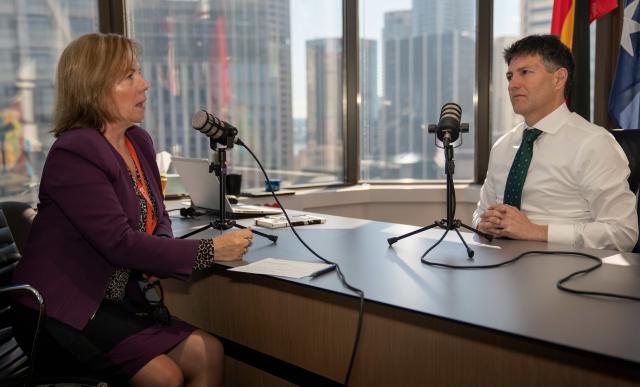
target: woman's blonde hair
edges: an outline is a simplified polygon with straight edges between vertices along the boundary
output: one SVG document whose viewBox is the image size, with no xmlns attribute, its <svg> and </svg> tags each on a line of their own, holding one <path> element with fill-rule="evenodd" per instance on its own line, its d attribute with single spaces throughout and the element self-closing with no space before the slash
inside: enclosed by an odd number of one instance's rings
<svg viewBox="0 0 640 387">
<path fill-rule="evenodd" d="M 140 51 L 140 47 L 138 43 L 128 38 L 115 34 L 90 33 L 82 36 L 71 42 L 63 51 L 59 61 L 57 70 L 54 121 L 51 132 L 57 137 L 63 132 L 70 129 L 84 127 L 96 128 L 102 132 L 106 124 L 115 119 L 109 96 L 112 88 L 126 73 L 133 65 Z"/>
</svg>

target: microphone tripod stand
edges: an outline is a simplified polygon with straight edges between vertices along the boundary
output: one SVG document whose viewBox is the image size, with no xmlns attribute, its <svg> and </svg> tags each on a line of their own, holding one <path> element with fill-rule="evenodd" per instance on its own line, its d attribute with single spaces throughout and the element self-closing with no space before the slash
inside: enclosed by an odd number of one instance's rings
<svg viewBox="0 0 640 387">
<path fill-rule="evenodd" d="M 226 144 L 217 144 L 213 138 L 210 138 L 210 146 L 212 150 L 216 150 L 218 164 L 212 162 L 209 167 L 209 173 L 215 173 L 219 180 L 219 205 L 218 218 L 206 225 L 188 233 L 179 238 L 184 239 L 210 228 L 221 230 L 226 230 L 235 227 L 242 229 L 248 228 L 247 227 L 236 223 L 234 220 L 227 218 L 226 209 L 226 178 L 227 172 L 226 159 L 227 144 L 231 144 L 231 148 L 234 140 L 233 135 L 226 138 Z M 267 238 L 276 244 L 278 236 L 268 234 L 252 229 L 252 233 Z"/>
<path fill-rule="evenodd" d="M 437 220 L 432 224 L 419 229 L 397 237 L 392 237 L 387 239 L 389 246 L 393 245 L 397 241 L 405 238 L 428 230 L 436 226 L 445 229 L 445 231 L 441 238 L 426 251 L 421 257 L 421 260 L 442 241 L 450 230 L 455 231 L 465 247 L 470 260 L 474 257 L 474 251 L 468 245 L 458 230 L 461 226 L 480 235 L 491 241 L 493 237 L 461 222 L 460 220 L 454 219 L 455 215 L 455 206 L 456 202 L 455 195 L 455 191 L 453 183 L 453 176 L 455 167 L 453 153 L 453 147 L 451 139 L 451 135 L 448 131 L 444 133 L 443 144 L 443 148 L 445 153 L 446 195 L 447 216 L 446 219 Z"/>
</svg>

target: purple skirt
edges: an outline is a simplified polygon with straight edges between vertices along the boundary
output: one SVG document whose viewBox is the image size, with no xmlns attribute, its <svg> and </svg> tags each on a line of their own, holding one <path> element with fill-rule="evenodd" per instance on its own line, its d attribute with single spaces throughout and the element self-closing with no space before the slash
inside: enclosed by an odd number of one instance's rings
<svg viewBox="0 0 640 387">
<path fill-rule="evenodd" d="M 117 385 L 124 384 L 138 371 L 154 358 L 169 351 L 189 336 L 197 328 L 172 316 L 168 325 L 161 325 L 151 318 L 139 312 L 144 306 L 127 297 L 122 301 L 104 301 L 94 316 L 81 331 L 51 318 L 44 318 L 37 348 L 36 363 L 37 369 L 45 375 L 77 375 L 97 378 Z M 13 309 L 15 335 L 24 351 L 30 351 L 37 314 L 34 310 L 16 304 Z"/>
</svg>

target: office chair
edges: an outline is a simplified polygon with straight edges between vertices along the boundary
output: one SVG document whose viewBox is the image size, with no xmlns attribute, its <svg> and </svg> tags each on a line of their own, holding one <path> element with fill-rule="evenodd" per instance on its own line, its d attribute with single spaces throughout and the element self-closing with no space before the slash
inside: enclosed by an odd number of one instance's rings
<svg viewBox="0 0 640 387">
<path fill-rule="evenodd" d="M 640 220 L 640 195 L 639 191 L 640 179 L 640 129 L 613 129 L 611 132 L 623 149 L 629 161 L 629 167 L 631 172 L 628 180 L 630 188 L 636 195 L 637 199 L 637 207 L 639 222 Z M 632 251 L 636 253 L 640 253 L 640 239 Z"/>
<path fill-rule="evenodd" d="M 7 293 L 26 292 L 35 298 L 39 306 L 39 319 L 43 318 L 45 305 L 42 297 L 36 289 L 27 284 L 10 284 L 12 273 L 20 258 L 26 242 L 32 221 L 35 216 L 35 212 L 28 204 L 16 202 L 2 202 L 0 206 L 0 386 L 21 386 L 46 384 L 50 385 L 54 384 L 107 387 L 106 383 L 91 378 L 80 376 L 47 376 L 38 374 L 38 369 L 33 363 L 34 355 L 37 350 L 39 327 L 35 329 L 32 341 L 32 349 L 29 355 L 25 354 L 14 337 L 10 313 L 11 304 Z"/>
<path fill-rule="evenodd" d="M 631 172 L 628 180 L 629 182 L 630 188 L 634 193 L 638 193 L 640 182 L 640 129 L 614 129 L 610 131 L 614 137 L 623 149 L 628 159 Z"/>
</svg>

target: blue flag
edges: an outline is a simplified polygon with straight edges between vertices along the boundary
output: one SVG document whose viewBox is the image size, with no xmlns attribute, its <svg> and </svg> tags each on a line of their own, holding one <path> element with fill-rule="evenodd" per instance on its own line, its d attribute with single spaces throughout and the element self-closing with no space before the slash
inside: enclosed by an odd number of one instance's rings
<svg viewBox="0 0 640 387">
<path fill-rule="evenodd" d="M 612 116 L 617 123 L 619 128 L 632 129 L 640 128 L 640 11 L 639 6 L 640 0 L 625 0 L 624 16 L 619 55 L 615 78 L 612 87 L 609 100 L 609 110 Z"/>
</svg>

